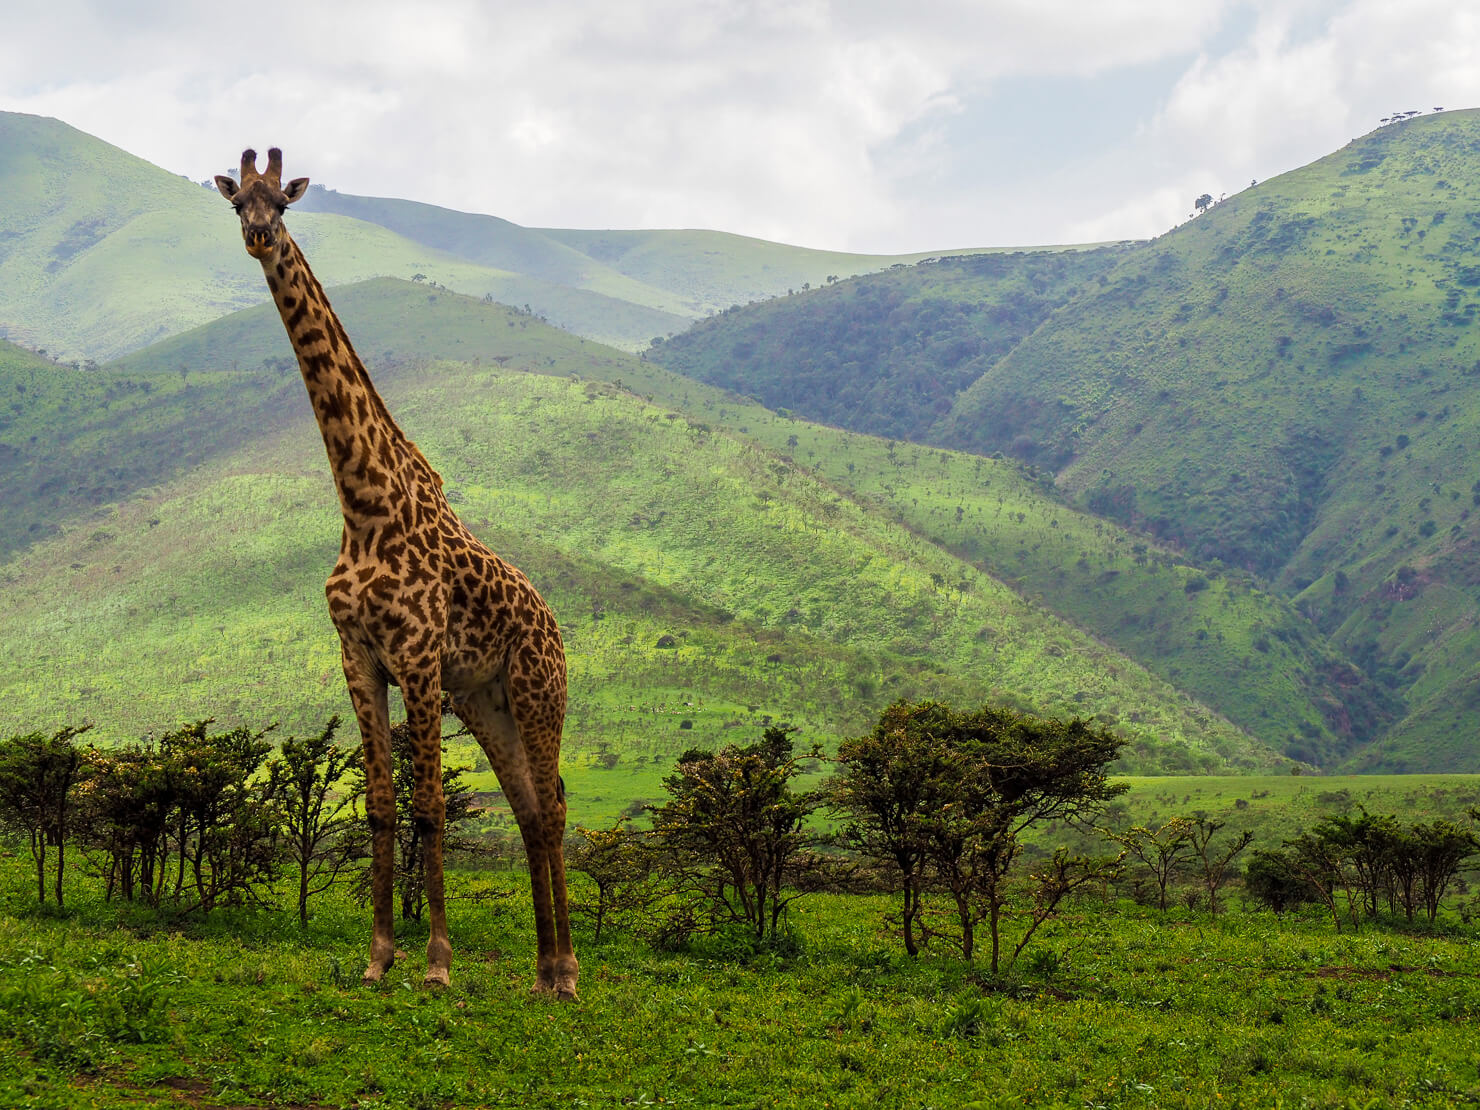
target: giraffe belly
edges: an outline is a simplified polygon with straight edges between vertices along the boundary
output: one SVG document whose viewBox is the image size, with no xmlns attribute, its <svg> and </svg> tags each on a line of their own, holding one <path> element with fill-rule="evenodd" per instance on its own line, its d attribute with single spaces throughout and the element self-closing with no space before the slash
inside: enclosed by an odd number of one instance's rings
<svg viewBox="0 0 1480 1110">
<path fill-rule="evenodd" d="M 446 624 L 446 606 L 435 589 L 406 590 L 403 583 L 392 581 L 388 575 L 364 575 L 340 569 L 328 580 L 326 591 L 331 617 L 346 650 L 374 665 L 391 685 L 402 686 L 407 675 L 439 669 Z"/>
<path fill-rule="evenodd" d="M 456 697 L 484 689 L 503 686 L 507 668 L 507 650 L 498 650 L 501 645 L 482 645 L 472 650 L 466 645 L 458 645 L 449 634 L 443 650 L 441 666 L 442 688 Z"/>
</svg>

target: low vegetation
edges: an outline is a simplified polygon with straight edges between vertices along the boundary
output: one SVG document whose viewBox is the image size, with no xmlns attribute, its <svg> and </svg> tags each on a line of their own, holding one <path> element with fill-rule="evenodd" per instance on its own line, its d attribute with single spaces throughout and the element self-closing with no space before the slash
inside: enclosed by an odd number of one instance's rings
<svg viewBox="0 0 1480 1110">
<path fill-rule="evenodd" d="M 649 931 L 653 916 L 603 898 L 604 866 L 574 850 L 578 948 L 584 965 L 581 1001 L 561 1007 L 531 997 L 523 875 L 460 855 L 449 874 L 449 917 L 463 957 L 446 992 L 421 990 L 413 957 L 372 988 L 358 983 L 366 921 L 347 883 L 319 892 L 303 919 L 286 854 L 252 899 L 200 900 L 190 876 L 212 842 L 210 830 L 171 818 L 162 897 L 120 899 L 113 852 L 79 844 L 64 907 L 39 900 L 24 838 L 0 863 L 0 1102 L 43 1107 L 281 1104 L 358 1107 L 673 1104 L 799 1106 L 1204 1106 L 1222 1101 L 1445 1106 L 1480 1096 L 1468 1029 L 1480 1012 L 1472 902 L 1462 879 L 1477 844 L 1459 824 L 1368 817 L 1361 792 L 1320 790 L 1333 814 L 1307 834 L 1340 850 L 1355 910 L 1334 920 L 1320 897 L 1271 903 L 1260 867 L 1224 888 L 1219 906 L 1189 895 L 1206 889 L 1196 851 L 1167 873 L 1165 908 L 1146 896 L 1145 873 L 1127 854 L 1074 883 L 1062 863 L 1100 833 L 1064 824 L 1063 801 L 1082 800 L 1100 828 L 1146 832 L 1162 799 L 1182 796 L 1198 779 L 1106 783 L 1098 774 L 1114 744 L 1069 722 L 1032 722 L 1010 713 L 898 705 L 845 756 L 836 785 L 802 785 L 812 754 L 794 755 L 789 730 L 769 729 L 755 743 L 681 756 L 648 826 L 657 840 L 639 848 L 678 863 L 644 864 L 667 914 L 686 905 L 702 929 Z M 945 726 L 951 735 L 921 782 L 937 802 L 952 790 L 980 815 L 964 821 L 920 808 L 903 824 L 876 824 L 863 782 L 900 787 L 873 744 L 892 735 L 912 751 Z M 977 888 L 1021 943 L 997 968 L 936 926 L 955 916 L 960 854 L 938 852 L 949 841 L 978 845 L 965 854 L 1009 865 Z M 1405 912 L 1399 844 L 1445 831 L 1466 835 L 1434 914 Z M 901 943 L 900 868 L 878 835 L 904 827 L 930 848 L 914 954 Z M 193 726 L 164 744 L 177 768 L 249 765 L 260 737 Z M 82 747 L 80 736 L 16 737 L 0 746 L 7 778 L 23 754 Z M 838 856 L 807 816 L 824 800 L 844 823 L 832 827 L 863 854 Z M 1005 808 L 1030 817 L 1006 853 L 991 848 Z M 1221 859 L 1242 839 L 1191 813 L 1172 832 L 1201 822 Z M 423 927 L 403 901 L 401 943 L 412 952 Z M 980 759 L 990 781 L 961 782 L 954 761 Z M 830 857 L 825 882 L 799 882 L 816 857 Z M 1452 781 L 1450 806 L 1463 806 L 1476 787 Z M 1294 789 L 1279 800 L 1287 818 L 1302 821 Z M 1049 765 L 1062 803 L 1044 804 Z M 176 772 L 183 802 L 200 781 Z M 306 743 L 332 749 L 332 726 Z"/>
</svg>

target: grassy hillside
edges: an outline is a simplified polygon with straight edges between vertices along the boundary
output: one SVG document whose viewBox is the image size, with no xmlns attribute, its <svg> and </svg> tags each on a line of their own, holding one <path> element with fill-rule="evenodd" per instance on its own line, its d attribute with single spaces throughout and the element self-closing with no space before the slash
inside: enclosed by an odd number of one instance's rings
<svg viewBox="0 0 1480 1110">
<path fill-rule="evenodd" d="M 1366 677 L 1375 698 L 1369 747 L 1349 753 L 1347 766 L 1371 769 L 1472 769 L 1480 765 L 1473 737 L 1480 728 L 1480 576 L 1473 571 L 1480 467 L 1468 447 L 1480 437 L 1480 406 L 1467 401 L 1480 358 L 1473 319 L 1480 310 L 1480 273 L 1469 263 L 1480 219 L 1480 112 L 1451 112 L 1385 128 L 1310 166 L 1242 192 L 1157 241 L 1119 248 L 1089 279 L 1041 286 L 1030 328 L 992 315 L 1032 255 L 986 284 L 971 274 L 979 259 L 878 276 L 727 315 L 653 351 L 669 365 L 768 398 L 790 390 L 793 410 L 864 428 L 882 412 L 919 417 L 947 397 L 951 409 L 917 438 L 985 453 L 1005 452 L 1044 469 L 1079 507 L 1150 533 L 1193 564 L 1241 568 L 1273 583 Z M 1339 663 L 1320 681 L 1334 692 L 1350 671 Z M 869 361 L 847 347 L 856 349 L 888 353 Z M 962 376 L 976 380 L 952 398 Z"/>
<path fill-rule="evenodd" d="M 681 293 L 693 317 L 720 311 L 737 305 L 772 298 L 811 286 L 822 286 L 833 280 L 923 261 L 928 254 L 864 255 L 806 249 L 727 233 L 703 230 L 598 230 L 546 229 L 541 234 L 572 248 L 633 279 Z M 998 253 L 986 247 L 970 253 Z"/>
<path fill-rule="evenodd" d="M 892 697 L 928 695 L 969 702 L 989 695 L 1049 712 L 1095 713 L 1138 738 L 1131 765 L 1269 766 L 1268 751 L 1139 668 L 939 550 L 764 451 L 611 387 L 511 370 L 440 363 L 384 374 L 389 401 L 447 479 L 450 496 L 475 528 L 529 571 L 560 613 L 573 657 L 572 752 L 614 748 L 638 771 L 645 753 L 668 754 L 692 742 L 717 743 L 733 727 L 756 728 L 766 714 L 798 723 L 813 738 L 829 740 L 861 730 Z M 344 705 L 336 653 L 319 592 L 337 544 L 338 521 L 316 431 L 305 412 L 172 481 L 140 490 L 103 517 L 71 525 L 4 566 L 3 732 L 81 718 L 98 721 L 102 736 L 125 736 L 210 711 L 225 720 L 279 718 L 299 729 Z"/>
<path fill-rule="evenodd" d="M 776 420 L 736 397 L 719 405 L 696 399 L 705 420 L 717 416 L 766 437 L 769 446 L 806 462 L 836 485 L 875 502 L 915 530 L 1126 653 L 1268 742 L 1302 760 L 1328 766 L 1376 738 L 1402 714 L 1402 700 L 1383 684 L 1361 673 L 1295 606 L 1260 589 L 1248 573 L 1211 568 L 1148 536 L 1063 504 L 1045 474 L 955 452 L 884 442 L 798 421 Z M 974 308 L 983 295 L 1007 302 L 1043 262 L 1059 273 L 1055 256 L 1024 256 L 1001 260 L 974 258 L 892 273 L 766 306 L 727 314 L 652 350 L 648 358 L 698 374 L 717 368 L 738 372 L 722 355 L 745 343 L 768 344 L 777 352 L 810 329 L 881 333 L 898 348 L 923 346 L 909 320 L 958 320 L 956 335 L 978 325 L 987 333 L 974 343 L 983 348 L 1002 339 L 979 321 L 992 313 Z M 784 361 L 769 375 L 760 350 L 746 356 L 768 398 L 793 396 L 825 417 L 838 416 L 837 400 L 850 388 L 806 358 L 818 349 L 799 338 L 792 348 L 803 367 Z M 902 390 L 887 359 L 879 359 L 878 375 L 849 377 L 878 398 L 923 395 Z M 895 304 L 887 314 L 869 317 L 857 305 Z M 935 301 L 923 289 L 956 299 Z M 930 332 L 930 346 L 945 342 Z"/>
<path fill-rule="evenodd" d="M 1055 497 L 1042 474 L 995 460 L 943 450 L 901 445 L 745 409 L 734 401 L 718 407 L 731 422 L 744 421 L 750 435 L 807 467 L 839 489 L 892 517 L 935 545 L 1012 586 L 1022 597 L 1068 620 L 1230 718 L 1234 723 L 1294 758 L 1324 767 L 1333 765 L 1380 734 L 1401 710 L 1401 702 L 1354 666 L 1289 602 L 1262 591 L 1248 574 L 1202 566 L 1142 535 L 1069 507 Z M 705 400 L 698 410 L 706 418 L 717 411 Z"/>
<path fill-rule="evenodd" d="M 778 489 L 794 475 L 828 491 L 822 511 L 830 521 L 851 501 L 868 515 L 909 531 L 911 544 L 948 559 L 928 572 L 933 591 L 950 600 L 983 571 L 1004 583 L 1041 614 L 1056 612 L 1273 747 L 1310 762 L 1329 763 L 1384 718 L 1371 690 L 1289 606 L 1260 594 L 1238 575 L 1210 574 L 1136 535 L 1058 503 L 1036 477 L 1012 463 L 898 445 L 797 420 L 619 353 L 545 327 L 527 316 L 464 298 L 383 279 L 335 291 L 337 309 L 378 372 L 411 388 L 422 371 L 399 357 L 408 349 L 551 374 L 621 382 L 677 420 L 754 444 L 771 455 Z M 14 486 L 13 521 L 40 519 L 47 528 L 100 528 L 90 510 L 190 475 L 192 467 L 228 458 L 261 429 L 301 420 L 308 449 L 307 473 L 322 465 L 284 338 L 270 306 L 246 311 L 128 358 L 87 380 L 139 383 L 106 414 L 93 402 L 56 409 L 51 416 L 66 433 L 39 437 L 53 446 L 32 468 L 54 476 L 115 475 L 113 484 L 50 482 L 48 496 L 31 501 L 26 485 Z M 1045 656 L 1044 688 L 1056 688 L 1080 663 Z M 1122 701 L 1108 712 L 1135 725 L 1149 719 L 1140 707 Z M 844 675 L 851 699 L 885 693 L 876 677 L 860 686 Z M 1088 710 L 1095 695 L 1076 686 L 1066 703 Z M 0 537 L 11 550 L 35 538 L 19 528 Z M 988 621 L 967 630 L 973 638 L 999 636 L 1003 630 Z M 139 417 L 139 440 L 128 443 L 130 412 Z M 417 405 L 447 404 L 436 391 Z M 671 463 L 660 453 L 652 463 L 660 471 Z M 764 506 L 773 496 L 769 488 L 755 497 Z"/>
<path fill-rule="evenodd" d="M 106 373 L 62 367 L 0 340 L 0 392 L 9 408 L 0 414 L 0 505 L 0 557 L 81 516 L 171 478 L 238 446 L 260 430 L 296 416 L 305 401 L 290 346 L 273 305 L 267 304 L 230 315 L 110 364 Z M 336 290 L 335 305 L 368 361 L 379 365 L 425 358 L 483 360 L 534 359 L 535 346 L 561 352 L 582 350 L 586 341 L 554 332 L 524 313 L 394 279 L 377 279 Z M 540 339 L 528 338 L 532 325 Z"/>
<path fill-rule="evenodd" d="M 0 335 L 68 361 L 106 360 L 267 299 L 260 268 L 242 249 L 238 222 L 214 189 L 203 189 L 52 120 L 0 112 L 0 315 Z M 630 341 L 686 326 L 688 318 L 622 299 L 484 265 L 410 240 L 375 224 L 332 214 L 295 211 L 289 219 L 294 234 L 311 258 L 318 278 L 329 286 L 387 275 L 409 280 L 415 277 L 475 296 L 533 308 L 560 325 L 598 337 Z"/>
<path fill-rule="evenodd" d="M 648 356 L 679 373 L 757 397 L 771 408 L 786 408 L 811 419 L 883 436 L 922 441 L 960 393 L 1043 322 L 1050 313 L 1115 264 L 1122 251 L 1104 248 L 1079 252 L 988 254 L 953 258 L 929 265 L 900 267 L 862 281 L 843 281 L 807 294 L 723 313 L 653 347 Z"/>
<path fill-rule="evenodd" d="M 1480 113 L 1465 111 L 1381 129 L 1318 163 L 1241 194 L 1122 263 L 1102 287 L 1074 303 L 975 384 L 940 428 L 945 438 L 980 449 L 1008 449 L 1057 467 L 1060 485 L 1089 504 L 1138 520 L 1196 552 L 1273 577 L 1349 652 L 1406 695 L 1412 713 L 1382 745 L 1356 758 L 1355 767 L 1473 768 L 1480 717 L 1474 682 L 1480 597 L 1473 567 L 1477 523 L 1470 518 L 1480 470 L 1470 446 L 1480 437 L 1480 406 L 1471 400 L 1480 347 L 1472 322 L 1480 306 L 1471 258 L 1480 208 L 1475 172 Z"/>
<path fill-rule="evenodd" d="M 432 357 L 622 382 L 679 418 L 763 450 L 871 518 L 880 517 L 950 562 L 930 573 L 939 593 L 982 573 L 1068 621 L 1274 748 L 1317 765 L 1467 767 L 1469 720 L 1480 711 L 1480 679 L 1467 664 L 1480 620 L 1467 568 L 1470 493 L 1449 464 L 1471 418 L 1441 372 L 1465 343 L 1464 306 L 1425 331 L 1389 302 L 1382 322 L 1365 322 L 1349 298 L 1329 317 L 1319 297 L 1349 294 L 1354 271 L 1396 287 L 1397 263 L 1378 265 L 1384 221 L 1423 167 L 1452 194 L 1473 118 L 1462 112 L 1380 133 L 1342 157 L 1249 191 L 1156 243 L 1082 252 L 974 255 L 838 282 L 845 259 L 708 233 L 529 231 L 492 218 L 314 190 L 325 211 L 293 212 L 293 228 L 322 274 L 403 273 L 335 291 L 342 315 L 372 365 Z M 277 430 L 300 409 L 290 351 L 266 305 L 158 344 L 89 381 L 19 353 L 6 449 L 0 554 L 86 522 L 109 505 L 228 459 L 254 433 Z M 258 300 L 260 277 L 215 193 L 177 181 L 167 210 L 142 209 L 59 261 L 33 302 L 77 327 L 96 317 L 119 342 L 140 319 L 162 328 L 159 305 L 179 307 L 148 259 L 170 234 L 170 272 L 210 273 L 190 311 L 224 312 L 236 287 Z M 1072 511 L 1040 475 L 990 460 L 902 447 L 800 422 L 540 325 L 535 315 L 481 303 L 539 283 L 553 317 L 567 310 L 611 332 L 645 333 L 680 318 L 656 306 L 687 281 L 696 297 L 743 295 L 747 282 L 778 281 L 816 265 L 821 289 L 721 315 L 653 352 L 671 365 L 823 420 L 1013 452 L 1058 471 L 1056 489 L 1079 502 Z M 44 224 L 36 183 L 82 150 L 107 162 L 99 173 L 67 176 L 73 209 L 102 204 L 80 181 L 135 177 L 131 197 L 159 172 L 50 121 L 3 116 L 18 139 L 6 165 L 17 188 L 0 204 Z M 1398 247 L 1405 281 L 1467 286 L 1437 212 Z M 0 265 L 35 277 L 40 235 L 11 235 Z M 1364 226 L 1375 237 L 1350 248 L 1365 269 L 1343 263 L 1321 234 L 1343 243 Z M 1244 569 L 1274 576 L 1290 600 L 1269 599 Z M 1261 370 L 1251 355 L 1271 327 L 1285 327 Z M 1375 375 L 1372 360 L 1392 355 L 1413 373 Z M 186 234 L 178 213 L 198 210 L 199 234 Z M 1300 216 L 1313 197 L 1327 197 L 1325 215 Z M 1137 709 L 1119 702 L 1107 715 L 1130 720 Z M 1408 413 L 1408 431 L 1393 432 L 1389 415 Z M 991 639 L 990 621 L 969 632 Z"/>
<path fill-rule="evenodd" d="M 770 298 L 841 275 L 853 275 L 920 260 L 924 255 L 865 255 L 820 251 L 718 232 L 698 230 L 591 231 L 525 228 L 494 216 L 465 213 L 406 200 L 359 196 L 313 187 L 296 210 L 340 214 L 381 226 L 415 242 L 488 266 L 551 284 L 586 290 L 674 315 L 668 331 L 683 330 L 691 320 L 743 303 Z M 623 334 L 619 346 L 645 345 L 649 335 Z M 574 326 L 570 329 L 601 339 L 587 328 Z M 538 310 L 556 320 L 542 302 Z"/>
</svg>

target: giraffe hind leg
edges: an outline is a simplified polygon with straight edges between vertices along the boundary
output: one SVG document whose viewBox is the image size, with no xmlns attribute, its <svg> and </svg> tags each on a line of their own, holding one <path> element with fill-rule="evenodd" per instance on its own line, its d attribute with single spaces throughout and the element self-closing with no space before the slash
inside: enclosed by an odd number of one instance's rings
<svg viewBox="0 0 1480 1110">
<path fill-rule="evenodd" d="M 570 930 L 568 902 L 563 850 L 567 810 L 564 783 L 557 773 L 553 803 L 546 824 L 550 828 L 552 846 L 549 858 L 557 937 L 557 951 L 553 988 L 558 998 L 575 1000 L 579 965 L 574 953 Z"/>
<path fill-rule="evenodd" d="M 579 967 L 574 953 L 570 932 L 563 846 L 567 811 L 564 786 L 559 774 L 559 760 L 566 699 L 564 656 L 557 643 L 555 654 L 544 653 L 533 663 L 520 653 L 511 658 L 507 686 L 511 713 L 517 725 L 535 789 L 545 833 L 545 854 L 540 868 L 548 877 L 554 914 L 555 940 L 553 959 L 542 961 L 537 988 L 553 992 L 558 999 L 574 1000 Z"/>
<path fill-rule="evenodd" d="M 519 826 L 529 866 L 537 942 L 537 974 L 535 991 L 574 997 L 572 978 L 568 994 L 560 989 L 558 938 L 550 858 L 551 822 L 547 820 L 534 772 L 519 728 L 509 708 L 507 695 L 501 683 L 465 697 L 456 703 L 457 712 L 487 754 Z M 563 894 L 563 865 L 559 872 Z M 559 854 L 559 842 L 555 841 L 555 852 Z"/>
</svg>

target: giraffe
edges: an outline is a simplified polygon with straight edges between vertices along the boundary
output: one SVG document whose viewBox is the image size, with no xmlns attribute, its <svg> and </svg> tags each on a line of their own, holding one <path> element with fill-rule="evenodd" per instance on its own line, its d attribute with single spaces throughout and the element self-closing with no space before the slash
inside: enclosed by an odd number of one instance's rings
<svg viewBox="0 0 1480 1110">
<path fill-rule="evenodd" d="M 451 946 L 446 929 L 442 861 L 441 692 L 487 754 L 518 822 L 528 858 L 536 926 L 536 992 L 574 999 L 579 966 L 571 943 L 562 845 L 567 809 L 557 765 L 566 704 L 566 663 L 555 616 L 526 577 L 479 542 L 455 515 L 443 492 L 441 478 L 389 413 L 281 216 L 308 189 L 307 177 L 281 183 L 282 152 L 274 147 L 260 175 L 253 149 L 242 153 L 239 180 L 217 175 L 215 184 L 239 215 L 247 253 L 260 262 L 294 350 L 327 452 L 344 517 L 340 554 L 326 585 L 327 606 L 340 638 L 344 674 L 361 733 L 367 786 L 365 808 L 372 835 L 373 929 L 365 982 L 379 981 L 395 961 L 393 898 L 394 808 L 387 685 L 400 686 L 413 742 L 414 790 L 412 811 L 423 841 L 429 929 L 425 983 L 433 987 L 450 983 Z"/>
</svg>

